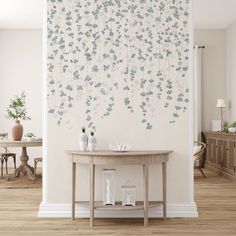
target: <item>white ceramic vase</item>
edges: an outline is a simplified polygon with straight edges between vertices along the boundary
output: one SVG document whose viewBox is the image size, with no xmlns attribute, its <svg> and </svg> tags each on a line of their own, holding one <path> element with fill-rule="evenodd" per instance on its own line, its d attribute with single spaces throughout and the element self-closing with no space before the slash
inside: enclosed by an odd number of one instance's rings
<svg viewBox="0 0 236 236">
<path fill-rule="evenodd" d="M 90 136 L 88 140 L 88 150 L 90 151 L 94 151 L 96 148 L 97 141 L 95 137 L 94 136 Z"/>
<path fill-rule="evenodd" d="M 87 137 L 86 133 L 83 132 L 80 136 L 79 140 L 80 150 L 82 151 L 86 151 L 88 146 L 88 135 Z"/>
</svg>

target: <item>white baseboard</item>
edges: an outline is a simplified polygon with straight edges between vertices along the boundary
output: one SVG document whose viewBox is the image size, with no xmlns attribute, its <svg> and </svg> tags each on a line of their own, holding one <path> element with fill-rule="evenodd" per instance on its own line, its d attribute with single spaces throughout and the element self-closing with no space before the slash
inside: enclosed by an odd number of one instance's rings
<svg viewBox="0 0 236 236">
<path fill-rule="evenodd" d="M 71 204 L 65 203 L 66 204 L 58 203 L 43 203 L 42 201 L 39 208 L 38 217 L 43 218 L 71 218 Z M 189 203 L 167 204 L 167 218 L 186 217 L 198 217 L 198 213 L 196 203 Z M 143 211 L 139 210 L 134 211 L 95 211 L 95 217 L 102 218 L 139 218 L 143 217 Z M 149 209 L 149 217 L 153 218 L 157 218 L 162 217 L 162 206 L 154 208 Z M 76 207 L 75 213 L 76 217 L 85 218 L 89 218 L 89 213 L 88 209 L 84 208 Z"/>
</svg>

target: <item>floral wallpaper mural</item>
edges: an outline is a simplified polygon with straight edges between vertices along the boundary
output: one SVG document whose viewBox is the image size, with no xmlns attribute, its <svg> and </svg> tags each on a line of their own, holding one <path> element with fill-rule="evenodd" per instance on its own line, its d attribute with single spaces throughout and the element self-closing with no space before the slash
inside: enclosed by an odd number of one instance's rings
<svg viewBox="0 0 236 236">
<path fill-rule="evenodd" d="M 145 129 L 151 129 L 158 120 L 153 115 L 161 109 L 167 109 L 171 110 L 168 122 L 175 123 L 181 115 L 187 109 L 189 89 L 187 87 L 189 56 L 189 36 L 188 32 L 189 0 L 88 0 L 84 1 L 72 0 L 48 0 L 48 98 L 49 112 L 56 120 L 59 126 L 65 121 L 65 115 L 75 108 L 79 111 L 81 106 L 87 108 L 80 110 L 88 127 L 96 130 L 95 116 L 104 119 L 111 116 L 117 100 L 117 92 L 122 95 L 122 102 L 127 110 L 127 115 L 133 113 L 140 118 L 140 122 Z"/>
</svg>

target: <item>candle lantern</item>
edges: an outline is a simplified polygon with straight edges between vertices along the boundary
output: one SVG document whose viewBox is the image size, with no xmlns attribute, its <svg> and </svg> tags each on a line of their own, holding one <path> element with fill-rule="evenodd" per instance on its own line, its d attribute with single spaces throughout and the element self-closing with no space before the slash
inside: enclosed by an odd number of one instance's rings
<svg viewBox="0 0 236 236">
<path fill-rule="evenodd" d="M 115 205 L 115 169 L 103 169 L 103 205 Z"/>
<path fill-rule="evenodd" d="M 126 184 L 122 186 L 122 206 L 135 206 L 136 198 L 136 186 L 131 184 L 130 180 L 129 182 L 128 180 Z"/>
</svg>

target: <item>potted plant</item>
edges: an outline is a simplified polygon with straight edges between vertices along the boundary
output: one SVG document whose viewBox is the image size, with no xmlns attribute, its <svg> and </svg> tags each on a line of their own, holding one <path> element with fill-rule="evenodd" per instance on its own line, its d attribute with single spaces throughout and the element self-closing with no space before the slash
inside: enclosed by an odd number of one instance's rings
<svg viewBox="0 0 236 236">
<path fill-rule="evenodd" d="M 12 132 L 13 140 L 18 141 L 19 141 L 22 139 L 23 133 L 23 127 L 20 122 L 20 120 L 30 120 L 30 118 L 31 117 L 27 116 L 26 102 L 26 96 L 24 92 L 22 92 L 20 96 L 15 96 L 14 99 L 11 99 L 9 105 L 6 109 L 7 115 L 6 117 L 9 119 L 15 120 L 15 124 L 13 125 Z"/>
<path fill-rule="evenodd" d="M 235 121 L 230 124 L 226 126 L 225 125 L 224 132 L 228 132 L 235 133 L 236 131 L 236 121 Z"/>
<path fill-rule="evenodd" d="M 25 135 L 25 136 L 27 140 L 27 141 L 31 141 L 35 139 L 37 137 L 31 132 L 30 132 Z"/>
</svg>

